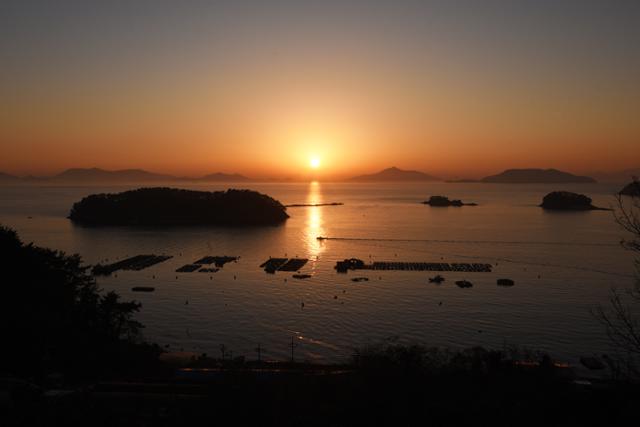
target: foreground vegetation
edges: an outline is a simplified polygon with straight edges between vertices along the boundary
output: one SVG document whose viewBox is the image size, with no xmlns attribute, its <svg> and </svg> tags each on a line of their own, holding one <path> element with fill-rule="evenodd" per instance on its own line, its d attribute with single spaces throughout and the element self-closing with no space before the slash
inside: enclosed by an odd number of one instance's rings
<svg viewBox="0 0 640 427">
<path fill-rule="evenodd" d="M 0 300 L 0 321 L 2 325 L 3 351 L 0 351 L 0 374 L 29 378 L 39 383 L 52 373 L 60 373 L 72 378 L 85 379 L 95 379 L 147 369 L 160 352 L 157 347 L 143 343 L 140 334 L 141 324 L 134 320 L 133 315 L 141 308 L 137 302 L 123 300 L 114 292 L 100 293 L 94 278 L 87 271 L 78 255 L 69 256 L 61 252 L 22 243 L 13 230 L 0 227 L 0 270 L 2 274 L 2 296 Z"/>
<path fill-rule="evenodd" d="M 159 347 L 142 342 L 141 325 L 132 318 L 141 305 L 120 300 L 118 294 L 101 292 L 79 257 L 22 243 L 12 230 L 0 227 L 0 244 L 3 272 L 2 324 L 5 347 L 0 366 L 0 425 L 90 425 L 94 426 L 219 424 L 246 425 L 310 426 L 341 425 L 626 425 L 635 421 L 640 390 L 634 382 L 607 379 L 580 381 L 568 367 L 555 364 L 546 354 L 494 351 L 478 348 L 457 351 L 414 345 L 381 344 L 358 349 L 347 363 L 340 365 L 247 361 L 242 358 L 218 360 L 201 355 L 180 366 L 161 362 Z"/>
<path fill-rule="evenodd" d="M 504 353 L 476 348 L 463 351 L 450 351 L 420 346 L 380 345 L 359 350 L 347 364 L 339 366 L 310 364 L 246 362 L 240 358 L 224 361 L 201 358 L 195 360 L 186 368 L 145 377 L 126 377 L 113 381 L 96 383 L 61 396 L 13 394 L 12 410 L 0 415 L 2 425 L 51 425 L 53 420 L 63 425 L 121 426 L 126 425 L 275 425 L 279 426 L 374 425 L 425 425 L 446 426 L 457 425 L 594 426 L 631 425 L 635 419 L 640 391 L 636 385 L 623 382 L 579 382 L 545 356 L 535 362 L 518 364 L 506 358 Z"/>
</svg>

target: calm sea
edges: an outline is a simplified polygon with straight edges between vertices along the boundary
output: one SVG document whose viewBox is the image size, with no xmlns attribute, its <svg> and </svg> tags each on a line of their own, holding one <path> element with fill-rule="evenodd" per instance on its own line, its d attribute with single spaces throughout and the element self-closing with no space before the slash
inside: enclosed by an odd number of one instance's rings
<svg viewBox="0 0 640 427">
<path fill-rule="evenodd" d="M 0 222 L 16 229 L 24 241 L 79 254 L 90 264 L 145 253 L 174 255 L 171 260 L 139 272 L 118 272 L 117 277 L 99 278 L 99 286 L 143 303 L 138 319 L 145 324 L 144 337 L 170 349 L 201 352 L 219 356 L 221 344 L 234 354 L 255 358 L 255 348 L 260 344 L 265 358 L 282 359 L 289 357 L 294 336 L 296 359 L 314 361 L 344 361 L 357 346 L 389 340 L 457 348 L 478 345 L 501 349 L 505 344 L 542 349 L 563 360 L 574 361 L 581 356 L 611 351 L 604 331 L 589 311 L 599 304 L 606 304 L 610 287 L 627 288 L 634 284 L 633 256 L 618 245 L 625 236 L 614 221 L 611 211 L 548 213 L 536 206 L 548 191 L 563 189 L 588 194 L 598 206 L 611 207 L 617 187 L 601 184 L 561 185 L 419 184 L 375 184 L 307 183 L 303 184 L 240 184 L 232 187 L 253 189 L 270 195 L 286 204 L 344 202 L 343 206 L 289 208 L 290 218 L 284 226 L 246 229 L 209 227 L 164 229 L 92 228 L 75 227 L 65 217 L 74 202 L 91 193 L 121 191 L 139 186 L 97 187 L 0 187 Z M 357 272 L 371 279 L 367 282 L 352 283 L 353 273 L 339 275 L 333 268 L 337 260 L 354 257 L 368 261 L 483 262 L 495 264 L 493 273 L 443 273 L 447 280 L 439 286 L 428 282 L 429 272 Z M 290 273 L 267 274 L 258 266 L 270 256 L 310 258 L 303 271 L 314 275 L 308 280 L 293 279 Z M 175 273 L 175 269 L 206 255 L 240 255 L 239 262 L 228 264 L 216 274 Z M 418 203 L 429 196 L 441 194 L 480 204 L 476 207 L 433 208 Z M 496 287 L 497 278 L 512 278 L 517 282 L 513 288 Z M 154 286 L 157 291 L 147 294 L 130 292 L 133 286 Z M 453 281 L 464 279 L 471 281 L 475 287 L 461 290 Z M 185 186 L 196 189 L 219 190 L 231 186 L 227 185 Z M 317 236 L 341 237 L 345 240 L 318 241 Z"/>
</svg>

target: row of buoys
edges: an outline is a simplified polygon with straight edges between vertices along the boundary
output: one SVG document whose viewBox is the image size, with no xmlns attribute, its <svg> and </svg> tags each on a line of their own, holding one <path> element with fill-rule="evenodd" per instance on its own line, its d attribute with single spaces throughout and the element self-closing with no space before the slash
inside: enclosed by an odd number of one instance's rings
<svg viewBox="0 0 640 427">
<path fill-rule="evenodd" d="M 514 280 L 506 278 L 497 279 L 497 286 L 510 287 L 515 285 Z M 473 283 L 466 280 L 455 281 L 456 285 L 461 288 L 468 288 L 473 287 Z M 437 276 L 429 278 L 429 283 L 433 283 L 440 284 L 446 280 L 443 276 L 437 274 Z"/>
</svg>

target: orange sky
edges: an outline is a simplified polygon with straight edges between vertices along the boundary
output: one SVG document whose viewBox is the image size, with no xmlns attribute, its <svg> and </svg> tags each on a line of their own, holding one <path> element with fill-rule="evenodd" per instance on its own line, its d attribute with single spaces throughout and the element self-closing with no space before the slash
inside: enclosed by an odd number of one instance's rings
<svg viewBox="0 0 640 427">
<path fill-rule="evenodd" d="M 478 15 L 442 6 L 423 6 L 407 1 L 406 9 L 390 4 L 367 12 L 338 10 L 338 3 L 317 12 L 285 2 L 287 12 L 251 8 L 185 12 L 161 11 L 149 18 L 140 11 L 91 14 L 77 7 L 66 12 L 66 26 L 39 10 L 16 10 L 0 51 L 5 68 L 0 73 L 0 93 L 3 103 L 0 113 L 0 171 L 17 174 L 49 175 L 69 167 L 136 168 L 192 176 L 219 171 L 240 173 L 257 178 L 298 177 L 309 173 L 309 158 L 321 158 L 320 178 L 333 179 L 395 166 L 423 171 L 443 177 L 475 177 L 513 167 L 553 167 L 578 173 L 639 168 L 640 110 L 638 31 L 632 26 L 635 9 L 615 11 L 609 33 L 596 31 L 608 18 L 586 8 L 582 17 L 562 10 L 513 10 L 506 25 L 499 9 Z M 22 28 L 39 24 L 35 36 Z"/>
</svg>

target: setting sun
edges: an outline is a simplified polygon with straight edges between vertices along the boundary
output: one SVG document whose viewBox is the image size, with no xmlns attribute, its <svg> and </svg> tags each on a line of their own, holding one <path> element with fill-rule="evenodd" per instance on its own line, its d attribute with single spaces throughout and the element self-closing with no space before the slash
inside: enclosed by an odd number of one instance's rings
<svg viewBox="0 0 640 427">
<path fill-rule="evenodd" d="M 319 157 L 311 157 L 309 161 L 309 164 L 312 169 L 318 169 L 320 165 L 321 162 Z"/>
</svg>

